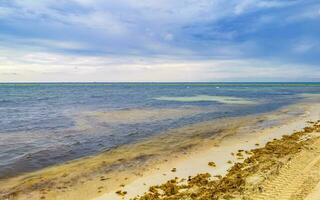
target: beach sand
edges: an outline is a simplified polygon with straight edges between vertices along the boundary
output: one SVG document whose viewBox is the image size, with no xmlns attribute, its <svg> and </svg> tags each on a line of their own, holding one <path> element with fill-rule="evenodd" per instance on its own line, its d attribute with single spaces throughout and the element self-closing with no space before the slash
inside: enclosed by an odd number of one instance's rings
<svg viewBox="0 0 320 200">
<path fill-rule="evenodd" d="M 213 177 L 219 175 L 224 177 L 235 162 L 242 162 L 245 158 L 251 156 L 243 152 L 241 157 L 234 156 L 241 150 L 241 152 L 249 151 L 258 147 L 262 147 L 270 141 L 275 139 L 279 139 L 284 135 L 290 134 L 297 130 L 301 130 L 308 125 L 307 121 L 317 121 L 320 116 L 320 106 L 319 104 L 311 106 L 305 114 L 292 120 L 286 122 L 285 124 L 266 129 L 255 133 L 249 132 L 238 134 L 229 135 L 219 142 L 219 146 L 213 147 L 206 151 L 196 153 L 185 159 L 174 162 L 161 167 L 160 170 L 151 172 L 147 175 L 138 179 L 122 188 L 118 190 L 127 192 L 127 194 L 122 196 L 113 191 L 105 194 L 100 197 L 96 198 L 96 200 L 118 199 L 129 199 L 140 195 L 149 190 L 149 186 L 161 185 L 165 183 L 169 180 L 174 180 L 177 176 L 178 180 L 187 180 L 189 176 L 195 176 L 198 174 L 202 174 L 209 173 Z M 267 191 L 266 198 L 254 197 L 252 193 L 245 196 L 249 199 L 290 199 L 275 195 L 279 192 L 275 190 L 276 191 Z M 282 183 L 290 182 L 291 175 L 287 175 L 280 183 L 270 183 L 270 189 L 275 187 L 282 188 Z M 214 162 L 217 167 L 212 167 L 207 164 L 210 162 Z M 303 160 L 302 163 L 306 164 L 313 159 L 310 160 Z M 171 172 L 172 168 L 176 168 L 175 172 Z M 243 195 L 239 195 L 239 199 L 242 199 Z M 175 198 L 178 199 L 186 199 L 184 198 Z M 166 173 L 166 177 L 162 175 Z M 271 194 L 275 194 L 274 198 Z M 172 195 L 171 199 L 175 199 Z M 303 152 L 301 157 L 304 157 Z M 304 176 L 301 174 L 300 178 Z M 282 191 L 285 192 L 286 188 Z"/>
<path fill-rule="evenodd" d="M 290 135 L 283 136 L 281 139 L 275 139 L 267 143 L 264 147 L 255 149 L 249 152 L 250 156 L 242 162 L 235 163 L 224 177 L 220 177 L 213 179 L 209 173 L 199 174 L 193 177 L 189 177 L 188 180 L 183 182 L 176 178 L 161 185 L 155 186 L 150 188 L 148 193 L 141 197 L 134 198 L 137 199 L 257 199 L 261 200 L 274 199 L 289 199 L 293 200 L 302 199 L 319 199 L 319 195 L 317 186 L 320 181 L 320 146 L 319 148 L 320 140 L 320 120 L 315 123 L 311 122 L 311 125 Z M 241 154 L 242 150 L 238 150 L 237 154 Z"/>
<path fill-rule="evenodd" d="M 310 125 L 309 121 L 316 121 L 320 119 L 320 105 L 318 100 L 310 102 L 292 105 L 273 112 L 238 118 L 224 119 L 213 122 L 206 122 L 174 130 L 169 133 L 138 143 L 125 146 L 110 152 L 106 152 L 93 156 L 44 169 L 39 171 L 0 181 L 0 199 L 93 199 L 98 200 L 129 199 L 141 196 L 152 186 L 164 184 L 169 180 L 175 179 L 183 184 L 187 184 L 189 179 L 199 174 L 209 173 L 212 178 L 207 180 L 213 181 L 226 176 L 237 162 L 242 162 L 255 155 L 249 152 L 253 149 L 262 148 L 270 141 L 280 140 L 283 135 L 289 135 Z M 245 195 L 250 199 L 291 199 L 292 195 L 299 194 L 302 185 L 308 189 L 304 190 L 303 198 L 316 199 L 320 189 L 318 175 L 313 179 L 307 178 L 316 174 L 319 160 L 317 157 L 320 152 L 316 147 L 320 140 L 317 134 L 312 132 L 301 136 L 307 138 L 305 145 L 309 147 L 298 152 L 293 151 L 288 162 L 281 160 L 281 166 L 276 174 L 264 174 L 265 178 L 261 181 L 261 176 L 252 176 L 249 188 L 241 188 L 246 192 L 241 193 L 226 191 L 235 198 L 241 199 Z M 171 192 L 178 194 L 182 191 L 189 192 L 196 189 L 187 187 L 180 189 L 168 184 Z M 272 189 L 278 184 L 279 191 Z M 305 171 L 305 176 L 296 172 Z M 286 188 L 280 185 L 288 183 Z M 286 196 L 286 190 L 291 194 Z M 201 177 L 200 181 L 207 178 Z M 222 198 L 230 198 L 226 196 Z"/>
</svg>

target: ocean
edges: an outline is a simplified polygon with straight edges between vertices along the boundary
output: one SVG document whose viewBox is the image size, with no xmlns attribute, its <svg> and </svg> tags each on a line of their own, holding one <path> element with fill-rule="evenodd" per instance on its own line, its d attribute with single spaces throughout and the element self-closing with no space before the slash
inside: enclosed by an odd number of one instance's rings
<svg viewBox="0 0 320 200">
<path fill-rule="evenodd" d="M 269 112 L 290 104 L 303 101 L 305 94 L 320 94 L 320 83 L 0 83 L 0 178 L 7 177 L 61 163 L 91 155 L 150 138 L 157 135 L 163 134 L 173 129 L 217 119 Z"/>
</svg>

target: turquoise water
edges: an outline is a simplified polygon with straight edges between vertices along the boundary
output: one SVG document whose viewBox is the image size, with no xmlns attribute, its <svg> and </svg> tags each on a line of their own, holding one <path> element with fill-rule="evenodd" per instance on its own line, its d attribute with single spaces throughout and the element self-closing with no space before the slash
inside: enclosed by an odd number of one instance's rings
<svg viewBox="0 0 320 200">
<path fill-rule="evenodd" d="M 303 99 L 302 93 L 320 94 L 320 83 L 74 83 L 70 84 L 64 83 L 31 83 L 9 84 L 1 83 L 0 91 L 0 177 L 10 176 L 21 172 L 30 171 L 114 148 L 118 146 L 138 141 L 155 135 L 164 133 L 173 128 L 177 128 L 192 124 L 224 117 L 240 116 L 271 111 L 285 105 L 293 103 Z"/>
</svg>

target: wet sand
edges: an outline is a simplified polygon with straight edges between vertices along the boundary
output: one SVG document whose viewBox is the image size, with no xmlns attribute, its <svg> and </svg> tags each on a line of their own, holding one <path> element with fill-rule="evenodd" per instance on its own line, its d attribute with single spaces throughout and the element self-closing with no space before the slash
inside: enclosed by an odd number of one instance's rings
<svg viewBox="0 0 320 200">
<path fill-rule="evenodd" d="M 177 177 L 177 180 L 187 180 L 189 176 L 195 176 L 199 174 L 209 173 L 213 176 L 225 176 L 234 163 L 243 160 L 252 154 L 241 153 L 243 158 L 239 159 L 238 150 L 248 151 L 264 145 L 275 138 L 280 139 L 283 135 L 292 133 L 297 130 L 301 130 L 308 125 L 306 121 L 314 121 L 319 119 L 320 108 L 319 104 L 310 102 L 287 107 L 274 112 L 238 118 L 224 119 L 202 123 L 182 128 L 176 129 L 148 140 L 126 146 L 110 151 L 64 164 L 47 168 L 39 171 L 0 181 L 0 199 L 103 199 L 128 199 L 142 195 L 149 190 L 150 186 L 162 184 Z"/>
<path fill-rule="evenodd" d="M 163 199 L 253 199 L 263 200 L 274 199 L 284 200 L 313 199 L 319 199 L 320 169 L 320 120 L 314 122 L 310 122 L 310 125 L 306 127 L 301 131 L 297 131 L 290 135 L 286 135 L 281 138 L 270 141 L 262 148 L 258 148 L 248 151 L 238 150 L 237 154 L 237 159 L 244 159 L 243 153 L 250 155 L 242 162 L 237 162 L 230 168 L 225 176 L 213 176 L 208 173 L 197 174 L 196 176 L 190 177 L 185 181 L 178 178 L 170 180 L 163 184 L 150 187 L 149 191 L 141 197 L 135 197 L 134 200 Z"/>
<path fill-rule="evenodd" d="M 228 199 L 228 187 L 234 188 L 235 194 L 230 194 L 230 199 L 232 195 L 236 199 L 241 199 L 245 196 L 236 192 L 244 190 L 239 184 L 244 180 L 235 180 L 240 182 L 232 183 L 232 180 L 228 180 L 228 176 L 238 176 L 239 174 L 234 172 L 239 171 L 237 163 L 242 163 L 247 157 L 251 158 L 257 147 L 263 147 L 273 141 L 277 141 L 281 139 L 283 135 L 289 135 L 298 130 L 304 130 L 305 127 L 310 125 L 307 121 L 315 121 L 320 118 L 320 104 L 310 106 L 306 113 L 281 125 L 277 125 L 270 128 L 266 128 L 253 133 L 253 130 L 246 132 L 242 132 L 224 137 L 219 143 L 219 146 L 216 146 L 206 151 L 195 153 L 189 157 L 163 166 L 159 171 L 150 172 L 149 174 L 119 189 L 128 193 L 122 196 L 116 193 L 116 191 L 110 192 L 96 199 L 96 200 L 119 199 L 128 199 L 133 198 L 140 199 L 209 199 L 212 197 L 204 196 L 206 192 L 203 188 L 213 192 L 217 182 L 221 178 L 227 182 L 220 186 L 221 191 L 217 199 Z M 261 175 L 268 178 L 269 174 L 260 174 L 260 171 L 255 168 L 255 172 L 251 174 L 251 182 L 260 181 Z M 267 167 L 261 164 L 261 168 L 268 167 L 272 169 L 279 167 L 278 163 L 270 163 Z M 246 193 L 246 199 L 260 199 L 251 193 Z M 295 154 L 295 144 L 284 154 Z M 270 157 L 266 157 L 261 163 L 275 156 L 270 153 Z M 190 184 L 188 180 L 200 182 L 202 184 L 196 183 Z M 158 192 L 165 195 L 161 196 L 153 195 Z M 267 199 L 282 199 L 275 196 L 275 198 L 264 198 Z M 213 162 L 216 167 L 211 167 Z M 290 179 L 284 179 L 284 183 Z M 276 187 L 273 184 L 270 188 Z M 175 172 L 171 172 L 174 167 Z M 156 190 L 151 186 L 156 186 Z M 254 186 L 255 189 L 260 186 Z M 240 173 L 240 177 L 244 176 Z M 266 194 L 267 197 L 271 195 Z M 279 152 L 275 152 L 277 155 Z M 281 160 L 281 163 L 285 162 Z M 235 184 L 230 186 L 229 184 Z M 281 187 L 279 184 L 277 187 Z M 143 196 L 146 191 L 147 193 Z"/>
</svg>

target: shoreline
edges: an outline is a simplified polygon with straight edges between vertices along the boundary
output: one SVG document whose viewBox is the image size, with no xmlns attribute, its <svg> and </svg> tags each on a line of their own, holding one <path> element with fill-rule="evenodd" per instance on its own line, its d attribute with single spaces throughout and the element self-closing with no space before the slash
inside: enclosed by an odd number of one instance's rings
<svg viewBox="0 0 320 200">
<path fill-rule="evenodd" d="M 148 191 L 151 186 L 160 185 L 166 183 L 167 181 L 175 179 L 177 177 L 179 180 L 186 179 L 190 176 L 194 176 L 198 174 L 209 173 L 213 176 L 224 176 L 234 163 L 241 161 L 231 154 L 236 154 L 238 150 L 249 151 L 258 147 L 262 147 L 270 141 L 274 139 L 279 139 L 284 135 L 293 133 L 296 131 L 301 130 L 308 125 L 307 121 L 317 121 L 320 117 L 320 104 L 314 104 L 309 107 L 304 115 L 288 121 L 286 123 L 252 133 L 253 130 L 246 133 L 242 132 L 237 134 L 228 135 L 221 140 L 218 146 L 215 146 L 205 151 L 198 152 L 185 159 L 177 160 L 172 163 L 167 163 L 159 170 L 155 170 L 146 175 L 123 187 L 119 187 L 118 190 L 109 192 L 94 200 L 125 199 L 131 199 L 143 194 Z M 120 195 L 116 193 L 120 190 L 126 192 L 126 195 Z M 211 167 L 207 164 L 210 162 L 214 162 L 217 167 Z M 170 171 L 175 167 L 175 173 Z M 162 175 L 166 173 L 166 177 Z"/>
<path fill-rule="evenodd" d="M 254 149 L 247 151 L 240 149 L 236 152 L 237 159 L 242 160 L 234 164 L 227 172 L 226 176 L 213 176 L 208 173 L 201 173 L 194 176 L 189 176 L 187 180 L 185 179 L 174 178 L 160 185 L 150 186 L 149 191 L 132 199 L 136 200 L 179 199 L 249 199 L 255 200 L 258 199 L 281 199 L 279 200 L 315 199 L 319 197 L 320 192 L 319 188 L 320 180 L 320 147 L 320 120 L 316 121 L 308 121 L 309 125 L 300 131 L 297 131 L 289 135 L 285 135 L 278 139 L 274 139 L 270 141 L 263 147 Z M 245 154 L 249 156 L 244 159 Z M 117 193 L 122 195 L 125 193 Z"/>
<path fill-rule="evenodd" d="M 155 148 L 152 154 L 134 154 L 137 152 L 131 152 L 130 157 L 137 160 L 135 164 L 131 166 L 130 158 L 126 166 L 121 164 L 128 161 L 115 157 L 113 158 L 116 162 L 106 168 L 100 165 L 106 160 L 104 153 L 72 162 L 63 165 L 55 166 L 36 172 L 13 178 L 8 181 L 0 181 L 0 197 L 9 197 L 9 199 L 92 199 L 100 200 L 107 199 L 127 199 L 135 197 L 142 194 L 147 191 L 150 186 L 160 184 L 175 177 L 183 178 L 200 173 L 210 172 L 215 175 L 224 175 L 232 165 L 227 163 L 228 160 L 236 161 L 230 154 L 240 148 L 247 150 L 254 149 L 258 140 L 261 147 L 270 140 L 274 138 L 279 138 L 284 134 L 304 127 L 307 120 L 311 120 L 319 117 L 319 104 L 310 103 L 310 105 L 306 104 L 302 104 L 286 107 L 274 112 L 251 116 L 218 121 L 222 124 L 225 122 L 229 129 L 218 128 L 211 122 L 202 123 L 198 126 L 192 127 L 187 127 L 180 130 L 174 130 L 169 141 L 169 151 L 161 153 L 169 153 L 170 157 L 165 157 L 157 155 L 157 151 L 164 151 L 166 148 Z M 139 147 L 141 152 L 165 138 L 168 135 L 162 135 L 154 141 L 145 141 Z M 183 134 L 191 130 L 197 130 L 184 137 L 189 137 L 180 144 L 175 144 L 175 141 Z M 214 168 L 207 165 L 209 161 L 215 162 L 217 166 Z M 123 196 L 115 193 L 120 190 L 128 193 Z M 132 147 L 136 148 L 136 145 L 126 147 L 125 151 L 129 151 Z M 286 114 L 291 112 L 297 112 L 297 114 Z M 115 156 L 114 152 L 108 155 Z M 279 123 L 272 124 L 277 120 Z M 192 136 L 196 133 L 197 137 Z M 304 112 L 309 109 L 311 111 Z M 197 128 L 201 127 L 201 131 Z M 178 147 L 175 151 L 171 151 Z M 124 152 L 119 151 L 118 154 Z"/>
</svg>

